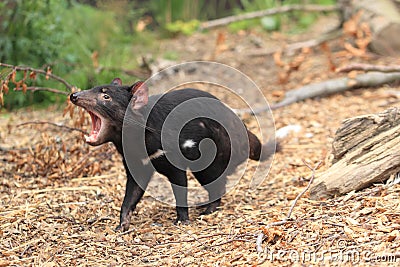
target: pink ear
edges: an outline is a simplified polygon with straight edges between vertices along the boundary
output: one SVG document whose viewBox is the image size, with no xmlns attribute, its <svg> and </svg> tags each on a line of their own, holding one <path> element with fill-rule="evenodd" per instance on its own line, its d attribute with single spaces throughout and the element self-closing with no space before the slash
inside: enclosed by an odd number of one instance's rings
<svg viewBox="0 0 400 267">
<path fill-rule="evenodd" d="M 119 78 L 114 78 L 111 83 L 111 85 L 121 86 L 122 84 L 122 80 Z"/>
<path fill-rule="evenodd" d="M 139 81 L 132 85 L 131 90 L 132 93 L 135 98 L 132 102 L 133 108 L 134 109 L 139 109 L 148 104 L 148 88 L 144 82 L 143 81 Z"/>
</svg>

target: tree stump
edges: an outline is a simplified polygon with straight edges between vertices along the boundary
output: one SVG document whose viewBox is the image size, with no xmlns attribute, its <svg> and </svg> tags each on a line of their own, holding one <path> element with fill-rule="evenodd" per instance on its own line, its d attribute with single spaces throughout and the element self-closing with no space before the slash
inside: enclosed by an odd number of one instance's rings
<svg viewBox="0 0 400 267">
<path fill-rule="evenodd" d="M 386 181 L 392 174 L 397 174 L 400 170 L 400 109 L 392 108 L 381 113 L 361 116 L 348 119 L 342 122 L 341 127 L 337 130 L 333 145 L 333 163 L 331 167 L 316 178 L 310 192 L 310 197 L 316 200 L 329 198 L 344 194 L 354 190 L 360 190 L 369 186 L 374 183 Z"/>
</svg>

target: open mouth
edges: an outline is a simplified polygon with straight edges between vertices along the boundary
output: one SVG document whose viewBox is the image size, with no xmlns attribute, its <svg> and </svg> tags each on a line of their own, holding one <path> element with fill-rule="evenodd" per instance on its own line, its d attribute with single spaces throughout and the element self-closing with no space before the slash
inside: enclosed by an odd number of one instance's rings
<svg viewBox="0 0 400 267">
<path fill-rule="evenodd" d="M 87 110 L 90 115 L 92 122 L 92 128 L 89 136 L 87 135 L 85 135 L 86 142 L 90 144 L 94 143 L 98 141 L 98 138 L 102 129 L 102 121 L 101 117 L 94 113 L 88 110 Z"/>
</svg>

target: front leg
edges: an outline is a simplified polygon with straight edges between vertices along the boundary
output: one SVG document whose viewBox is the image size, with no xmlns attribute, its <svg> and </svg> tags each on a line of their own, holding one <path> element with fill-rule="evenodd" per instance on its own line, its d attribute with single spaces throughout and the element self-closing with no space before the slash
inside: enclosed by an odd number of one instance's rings
<svg viewBox="0 0 400 267">
<path fill-rule="evenodd" d="M 141 172 L 140 175 L 141 176 L 140 185 L 136 182 L 128 169 L 126 167 L 127 178 L 125 194 L 120 213 L 120 222 L 116 229 L 114 230 L 119 231 L 126 231 L 129 229 L 131 214 L 135 209 L 137 204 L 142 197 L 149 182 L 153 172 L 151 171 L 145 172 Z"/>
<path fill-rule="evenodd" d="M 120 222 L 118 226 L 117 226 L 115 230 L 118 231 L 126 231 L 129 229 L 131 214 L 142 197 L 145 191 L 136 183 L 132 177 L 128 177 L 127 179 L 126 188 L 124 199 L 121 207 L 120 214 Z"/>
</svg>

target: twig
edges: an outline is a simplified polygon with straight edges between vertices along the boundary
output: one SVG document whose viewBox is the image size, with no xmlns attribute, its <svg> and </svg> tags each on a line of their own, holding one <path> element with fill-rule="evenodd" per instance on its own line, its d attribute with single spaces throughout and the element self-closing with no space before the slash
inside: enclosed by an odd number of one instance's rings
<svg viewBox="0 0 400 267">
<path fill-rule="evenodd" d="M 25 89 L 33 92 L 40 91 L 46 91 L 58 94 L 69 95 L 69 92 L 67 92 L 52 88 L 40 87 L 28 87 Z M 22 89 L 20 88 L 17 90 L 15 91 L 22 91 Z"/>
<path fill-rule="evenodd" d="M 291 216 L 293 212 L 293 210 L 297 203 L 300 198 L 307 192 L 311 185 L 313 181 L 315 176 L 315 172 L 319 167 L 322 162 L 323 161 L 319 161 L 315 167 L 313 169 L 303 158 L 303 162 L 312 172 L 311 177 L 308 184 L 304 190 L 297 195 L 290 208 L 287 215 L 283 220 L 275 222 L 272 223 L 267 225 L 267 227 L 275 226 L 279 226 L 285 224 L 289 221 Z"/>
<path fill-rule="evenodd" d="M 28 190 L 20 192 L 16 197 L 17 198 L 25 194 L 29 194 L 31 195 L 49 192 L 54 192 L 73 191 L 95 191 L 99 189 L 99 187 L 93 186 L 82 186 L 78 187 L 67 187 L 49 188 L 33 190 Z"/>
<path fill-rule="evenodd" d="M 87 132 L 78 128 L 70 127 L 65 125 L 61 125 L 56 123 L 45 121 L 29 121 L 31 122 L 26 122 L 15 125 L 15 127 L 19 127 L 32 124 L 41 125 L 46 124 L 61 128 L 66 129 L 70 131 L 78 131 L 82 133 L 87 134 Z"/>
<path fill-rule="evenodd" d="M 338 11 L 340 6 L 334 5 L 329 5 L 325 6 L 321 5 L 287 5 L 284 6 L 263 10 L 242 14 L 238 15 L 230 16 L 223 18 L 204 22 L 200 25 L 200 29 L 203 30 L 225 25 L 238 21 L 263 17 L 266 16 L 295 11 L 315 12 L 319 12 L 326 11 L 324 12 Z"/>
<path fill-rule="evenodd" d="M 93 226 L 100 222 L 108 220 L 112 220 L 112 217 L 110 216 L 102 216 L 104 217 L 100 217 L 95 219 L 91 219 L 87 220 L 87 223 L 91 225 L 92 226 Z"/>
<path fill-rule="evenodd" d="M 304 159 L 302 160 L 306 167 L 308 167 L 312 172 L 310 179 L 308 184 L 304 190 L 299 193 L 293 202 L 290 208 L 286 217 L 280 221 L 274 222 L 267 225 L 267 229 L 273 226 L 280 226 L 285 224 L 289 221 L 295 207 L 299 199 L 307 192 L 311 185 L 313 181 L 315 176 L 315 172 L 319 167 L 323 161 L 319 161 L 313 169 Z M 264 234 L 262 232 L 260 233 L 259 233 L 256 240 L 256 245 L 258 253 L 263 251 L 261 244 L 264 238 Z"/>
<path fill-rule="evenodd" d="M 400 72 L 400 65 L 384 66 L 368 64 L 356 63 L 355 64 L 351 64 L 341 68 L 339 68 L 335 71 L 340 72 L 349 72 L 354 70 L 371 71 L 375 71 L 387 73 L 392 72 Z"/>
<path fill-rule="evenodd" d="M 110 174 L 94 176 L 90 177 L 74 178 L 70 179 L 71 182 L 77 182 L 86 181 L 102 179 L 108 178 L 112 178 L 118 176 L 118 173 L 116 172 L 112 173 L 110 173 Z"/>
<path fill-rule="evenodd" d="M 303 162 L 306 166 L 308 168 L 312 171 L 311 177 L 307 186 L 303 191 L 298 194 L 293 203 L 287 215 L 286 220 L 289 220 L 293 211 L 294 208 L 297 203 L 298 200 L 307 192 L 311 185 L 313 181 L 315 176 L 315 172 L 319 167 L 321 165 L 322 161 L 319 161 L 314 168 L 312 167 L 303 159 Z"/>
<path fill-rule="evenodd" d="M 126 231 L 118 233 L 117 235 L 120 236 L 126 235 L 135 231 L 137 230 L 134 228 L 132 229 L 130 229 Z"/>
<path fill-rule="evenodd" d="M 3 67 L 10 68 L 16 71 L 29 71 L 41 74 L 48 76 L 48 77 L 60 82 L 66 86 L 71 92 L 74 87 L 74 86 L 70 84 L 65 80 L 62 78 L 47 71 L 30 67 L 16 66 L 8 64 L 2 63 L 0 61 L 0 67 Z"/>
<path fill-rule="evenodd" d="M 21 259 L 27 251 L 31 248 L 31 244 L 28 244 L 25 248 L 21 253 L 19 256 Z"/>
<path fill-rule="evenodd" d="M 24 243 L 12 248 L 8 249 L 8 253 L 9 252 L 15 251 L 25 246 L 29 246 L 35 243 L 40 243 L 38 242 L 46 243 L 43 238 L 38 238 L 40 239 L 36 239 L 30 240 Z"/>
<path fill-rule="evenodd" d="M 264 238 L 264 234 L 262 233 L 258 234 L 258 235 L 256 239 L 256 245 L 257 251 L 258 253 L 262 253 L 263 252 L 262 243 Z"/>
</svg>

